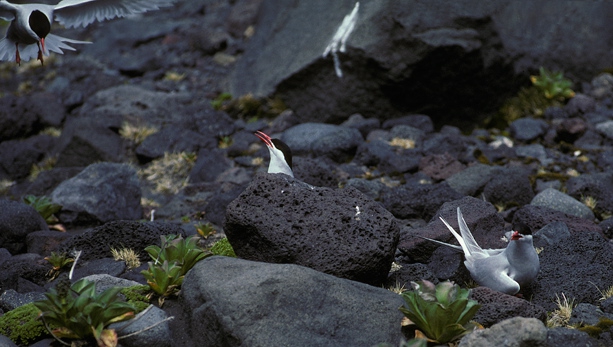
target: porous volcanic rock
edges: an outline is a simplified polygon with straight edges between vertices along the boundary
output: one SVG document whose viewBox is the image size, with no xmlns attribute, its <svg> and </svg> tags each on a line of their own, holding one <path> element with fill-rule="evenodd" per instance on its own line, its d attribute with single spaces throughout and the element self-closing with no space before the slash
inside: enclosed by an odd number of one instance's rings
<svg viewBox="0 0 613 347">
<path fill-rule="evenodd" d="M 377 285 L 384 282 L 391 265 L 399 236 L 399 228 L 394 217 L 379 204 L 368 198 L 356 189 L 351 187 L 342 190 L 314 187 L 283 174 L 258 174 L 248 188 L 235 200 L 227 206 L 224 230 L 237 255 L 242 258 L 273 263 L 291 263 L 305 266 L 340 277 Z"/>
</svg>

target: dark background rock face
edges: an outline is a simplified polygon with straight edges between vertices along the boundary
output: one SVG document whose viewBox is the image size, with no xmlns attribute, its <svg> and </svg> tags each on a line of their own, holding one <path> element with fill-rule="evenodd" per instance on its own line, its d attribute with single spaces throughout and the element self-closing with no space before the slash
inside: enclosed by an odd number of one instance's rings
<svg viewBox="0 0 613 347">
<path fill-rule="evenodd" d="M 583 2 L 538 2 L 528 3 L 505 0 L 483 2 L 479 0 L 448 1 L 361 1 L 356 27 L 347 42 L 347 53 L 339 53 L 344 78 L 336 77 L 331 56 L 322 59 L 322 54 L 343 19 L 354 8 L 355 0 L 332 1 L 316 0 L 307 2 L 263 1 L 257 23 L 257 30 L 247 46 L 245 58 L 238 61 L 231 84 L 233 94 L 242 95 L 250 92 L 259 97 L 276 93 L 294 110 L 302 122 L 313 121 L 340 123 L 356 111 L 367 117 L 374 115 L 390 118 L 416 111 L 430 115 L 438 126 L 445 124 L 467 125 L 499 107 L 501 102 L 527 81 L 527 75 L 538 71 L 539 66 L 564 71 L 570 78 L 587 77 L 610 65 L 613 54 L 602 42 L 607 42 L 611 26 L 609 14 L 613 12 L 613 5 L 609 3 L 592 4 Z M 587 30 L 592 34 L 586 37 L 583 33 Z"/>
<path fill-rule="evenodd" d="M 245 259 L 277 263 L 292 263 L 305 266 L 340 277 L 372 284 L 382 284 L 390 268 L 399 236 L 399 229 L 393 216 L 380 205 L 353 188 L 338 190 L 310 186 L 282 174 L 259 174 L 245 191 L 238 198 L 228 205 L 224 230 L 237 255 Z"/>
</svg>

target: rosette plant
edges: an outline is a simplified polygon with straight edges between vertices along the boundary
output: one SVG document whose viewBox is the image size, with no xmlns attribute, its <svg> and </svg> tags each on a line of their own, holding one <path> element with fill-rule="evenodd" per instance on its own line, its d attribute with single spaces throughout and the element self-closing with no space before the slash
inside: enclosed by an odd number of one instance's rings
<svg viewBox="0 0 613 347">
<path fill-rule="evenodd" d="M 96 284 L 83 278 L 71 286 L 68 277 L 45 294 L 46 299 L 34 302 L 34 306 L 38 308 L 41 312 L 39 316 L 50 333 L 59 341 L 66 345 L 80 345 L 94 339 L 98 346 L 109 347 L 116 346 L 118 339 L 115 330 L 107 328 L 109 324 L 130 319 L 134 317 L 135 310 L 134 306 L 121 300 L 118 294 L 122 288 L 116 287 L 109 288 L 100 293 L 96 293 Z M 62 339 L 68 339 L 72 340 L 70 344 Z"/>
<path fill-rule="evenodd" d="M 147 281 L 152 290 L 159 296 L 159 305 L 162 306 L 164 299 L 177 293 L 183 281 L 185 274 L 199 261 L 213 254 L 202 251 L 197 243 L 198 237 L 194 235 L 185 239 L 182 236 L 172 235 L 161 236 L 161 246 L 152 245 L 145 248 L 153 261 L 148 263 L 148 269 L 141 272 Z"/>
<path fill-rule="evenodd" d="M 425 280 L 411 283 L 413 291 L 407 291 L 401 294 L 407 306 L 400 306 L 400 310 L 417 328 L 416 337 L 426 337 L 428 341 L 443 344 L 457 340 L 479 325 L 470 321 L 480 307 L 477 301 L 469 299 L 470 290 L 462 288 L 450 281 L 442 282 L 437 285 Z"/>
</svg>

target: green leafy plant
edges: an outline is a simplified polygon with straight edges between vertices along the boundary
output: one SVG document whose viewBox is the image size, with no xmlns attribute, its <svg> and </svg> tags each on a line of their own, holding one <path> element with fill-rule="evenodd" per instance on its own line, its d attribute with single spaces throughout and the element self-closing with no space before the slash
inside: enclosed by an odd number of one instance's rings
<svg viewBox="0 0 613 347">
<path fill-rule="evenodd" d="M 184 275 L 199 261 L 210 255 L 204 252 L 198 245 L 198 236 L 193 235 L 185 239 L 181 236 L 173 235 L 168 235 L 164 236 L 161 236 L 161 243 L 162 247 L 155 245 L 151 245 L 145 248 L 145 249 L 156 264 L 168 261 L 169 263 L 176 262 L 179 267 L 181 267 L 182 271 L 181 275 Z"/>
<path fill-rule="evenodd" d="M 213 235 L 217 232 L 211 223 L 205 223 L 207 224 L 201 223 L 196 223 L 195 226 L 196 230 L 199 235 L 205 239 L 212 235 Z"/>
<path fill-rule="evenodd" d="M 470 290 L 464 289 L 450 281 L 442 282 L 437 285 L 425 280 L 411 283 L 413 290 L 401 294 L 407 306 L 400 306 L 400 310 L 413 324 L 417 326 L 416 337 L 427 337 L 428 341 L 443 344 L 457 340 L 479 325 L 469 321 L 481 306 L 476 301 L 469 299 Z"/>
<path fill-rule="evenodd" d="M 74 259 L 69 257 L 66 253 L 61 253 L 51 252 L 51 255 L 44 258 L 46 260 L 52 265 L 52 269 L 46 274 L 51 277 L 51 280 L 55 279 L 59 274 L 62 268 L 71 263 L 74 262 Z"/>
<path fill-rule="evenodd" d="M 213 255 L 217 255 L 231 257 L 236 257 L 236 255 L 231 245 L 226 237 L 224 237 L 215 243 L 211 246 L 210 251 Z"/>
<path fill-rule="evenodd" d="M 198 237 L 193 235 L 185 239 L 181 236 L 173 235 L 161 236 L 161 247 L 156 245 L 152 245 L 145 248 L 153 261 L 148 263 L 148 269 L 141 272 L 145 277 L 149 285 L 154 292 L 160 296 L 159 301 L 161 307 L 165 298 L 177 293 L 185 275 L 197 262 L 211 255 L 198 247 Z"/>
<path fill-rule="evenodd" d="M 28 195 L 23 198 L 23 202 L 33 207 L 45 220 L 49 224 L 53 224 L 58 222 L 57 218 L 53 215 L 61 210 L 62 206 L 54 203 L 47 197 L 45 196 L 38 197 L 33 195 Z"/>
<path fill-rule="evenodd" d="M 166 260 L 161 264 L 156 265 L 152 262 L 148 262 L 149 269 L 141 272 L 147 281 L 148 284 L 155 294 L 156 293 L 159 297 L 158 303 L 161 307 L 165 299 L 166 298 L 177 294 L 185 276 L 181 274 L 182 268 L 175 262 L 170 263 Z"/>
<path fill-rule="evenodd" d="M 95 339 L 98 346 L 117 346 L 117 335 L 113 329 L 106 329 L 109 324 L 130 319 L 134 316 L 135 308 L 130 304 L 119 299 L 118 294 L 122 288 L 116 287 L 109 288 L 100 293 L 96 293 L 96 283 L 85 279 L 81 279 L 70 286 L 68 278 L 58 284 L 56 288 L 52 288 L 49 292 L 45 293 L 46 299 L 33 303 L 41 312 L 39 316 L 53 337 L 66 344 L 62 339 L 71 339 L 85 341 Z"/>
<path fill-rule="evenodd" d="M 210 102 L 212 107 L 216 110 L 221 110 L 223 107 L 225 102 L 231 100 L 233 96 L 229 93 L 225 92 L 220 94 L 215 98 L 215 99 Z"/>
<path fill-rule="evenodd" d="M 568 99 L 574 97 L 575 93 L 570 87 L 572 86 L 572 81 L 563 77 L 563 72 L 553 72 L 541 67 L 539 70 L 539 76 L 531 76 L 530 79 L 534 86 L 543 92 L 546 98 L 551 99 Z"/>
</svg>

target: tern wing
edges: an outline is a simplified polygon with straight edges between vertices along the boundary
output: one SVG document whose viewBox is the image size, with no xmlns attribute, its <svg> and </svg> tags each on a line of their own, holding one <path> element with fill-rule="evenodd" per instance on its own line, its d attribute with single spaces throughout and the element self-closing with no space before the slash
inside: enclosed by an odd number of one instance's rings
<svg viewBox="0 0 613 347">
<path fill-rule="evenodd" d="M 509 276 L 509 263 L 504 254 L 498 254 L 500 255 L 483 258 L 478 258 L 472 257 L 466 260 L 465 264 L 470 273 L 472 278 L 480 285 L 511 295 L 516 294 L 520 289 L 519 283 Z"/>
<path fill-rule="evenodd" d="M 171 6 L 175 0 L 63 0 L 55 6 L 55 17 L 58 22 L 68 28 L 81 26 L 84 27 L 96 21 L 102 21 L 112 19 L 118 17 L 124 17 L 133 14 L 142 13 L 153 10 L 157 10 L 161 7 Z"/>
<path fill-rule="evenodd" d="M 457 217 L 461 235 L 464 241 L 465 245 L 471 255 L 476 254 L 489 255 L 489 253 L 484 251 L 477 243 L 469 229 L 465 221 L 461 212 L 460 207 L 457 207 Z"/>
<path fill-rule="evenodd" d="M 91 44 L 91 42 L 70 39 L 51 34 L 48 34 L 45 40 L 45 49 L 48 50 L 45 55 L 48 55 L 48 51 L 51 51 L 56 53 L 63 54 L 63 50 L 69 50 L 73 51 L 77 50 L 66 43 L 75 44 Z M 32 45 L 30 46 L 36 47 L 36 45 Z"/>
<path fill-rule="evenodd" d="M 459 246 L 447 243 L 437 240 L 421 236 L 417 236 L 419 237 L 429 241 L 437 243 L 454 249 L 458 251 L 463 252 L 463 250 L 461 246 Z"/>
<path fill-rule="evenodd" d="M 14 20 L 16 16 L 17 8 L 15 5 L 3 0 L 1 0 L 0 3 L 0 19 L 7 20 L 5 21 L 10 21 Z"/>
<path fill-rule="evenodd" d="M 452 233 L 459 243 L 461 248 L 463 251 L 466 258 L 470 257 L 471 254 L 465 243 L 463 239 L 448 223 L 445 219 L 439 216 L 439 219 L 444 223 L 451 233 Z"/>
</svg>

